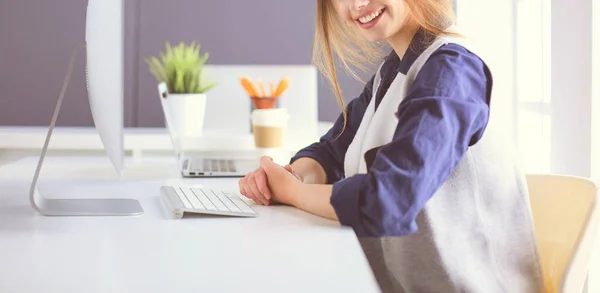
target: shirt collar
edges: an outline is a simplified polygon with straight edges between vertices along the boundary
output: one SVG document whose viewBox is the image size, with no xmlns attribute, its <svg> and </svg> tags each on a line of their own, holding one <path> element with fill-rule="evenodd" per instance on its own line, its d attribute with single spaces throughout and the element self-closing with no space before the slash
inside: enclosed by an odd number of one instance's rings
<svg viewBox="0 0 600 293">
<path fill-rule="evenodd" d="M 397 71 L 405 75 L 407 74 L 409 70 L 412 65 L 416 60 L 424 51 L 427 47 L 428 44 L 427 39 L 427 35 L 424 30 L 420 29 L 415 34 L 406 52 L 401 60 L 398 56 L 393 49 L 388 57 L 393 63 L 398 64 Z"/>
</svg>

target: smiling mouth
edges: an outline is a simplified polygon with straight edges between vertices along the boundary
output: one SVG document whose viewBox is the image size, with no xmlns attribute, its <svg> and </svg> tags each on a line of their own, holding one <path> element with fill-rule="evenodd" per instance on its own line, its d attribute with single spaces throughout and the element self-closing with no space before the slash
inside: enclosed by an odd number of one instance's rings
<svg viewBox="0 0 600 293">
<path fill-rule="evenodd" d="M 358 21 L 359 23 L 363 24 L 367 24 L 378 18 L 385 10 L 385 8 L 383 8 L 379 10 L 370 14 L 359 18 Z"/>
</svg>

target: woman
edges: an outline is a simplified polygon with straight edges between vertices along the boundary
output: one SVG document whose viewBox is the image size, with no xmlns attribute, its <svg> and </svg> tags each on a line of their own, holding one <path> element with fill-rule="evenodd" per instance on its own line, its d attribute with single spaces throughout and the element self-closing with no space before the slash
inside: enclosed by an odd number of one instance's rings
<svg viewBox="0 0 600 293">
<path fill-rule="evenodd" d="M 540 292 L 541 279 L 525 180 L 517 170 L 512 157 L 506 150 L 512 145 L 500 138 L 490 119 L 492 76 L 486 64 L 466 47 L 451 40 L 452 0 L 318 0 L 315 46 L 315 62 L 332 84 L 341 105 L 344 101 L 336 79 L 333 52 L 347 67 L 360 66 L 375 56 L 379 42 L 385 41 L 393 48 L 360 96 L 351 100 L 331 130 L 316 143 L 300 151 L 288 166 L 282 167 L 263 157 L 260 168 L 240 180 L 240 192 L 257 203 L 267 205 L 273 202 L 287 204 L 352 227 L 359 238 L 382 289 L 387 292 Z"/>
</svg>

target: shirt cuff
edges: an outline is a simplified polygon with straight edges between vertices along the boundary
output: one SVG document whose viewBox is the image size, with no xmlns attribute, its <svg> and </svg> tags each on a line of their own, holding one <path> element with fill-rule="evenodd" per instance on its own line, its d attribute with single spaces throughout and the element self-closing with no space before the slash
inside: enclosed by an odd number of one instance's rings
<svg viewBox="0 0 600 293">
<path fill-rule="evenodd" d="M 356 174 L 356 175 L 333 184 L 332 196 L 330 202 L 333 207 L 340 222 L 343 225 L 352 227 L 357 235 L 360 237 L 366 234 L 365 228 L 361 223 L 360 214 L 360 199 L 361 187 L 366 177 L 366 174 Z"/>
<path fill-rule="evenodd" d="M 300 151 L 290 160 L 290 164 L 299 159 L 304 157 L 311 158 L 318 162 L 322 166 L 325 171 L 327 179 L 327 184 L 331 184 L 336 181 L 342 178 L 341 174 L 331 166 L 335 166 L 335 162 L 330 158 L 333 156 L 326 154 L 322 154 L 317 151 Z"/>
</svg>

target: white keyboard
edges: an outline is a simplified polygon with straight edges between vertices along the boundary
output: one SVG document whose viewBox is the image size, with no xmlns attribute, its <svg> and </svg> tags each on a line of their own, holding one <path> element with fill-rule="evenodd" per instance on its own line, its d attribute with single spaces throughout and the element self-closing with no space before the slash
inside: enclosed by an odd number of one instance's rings
<svg viewBox="0 0 600 293">
<path fill-rule="evenodd" d="M 236 193 L 206 188 L 202 188 L 179 186 L 162 186 L 160 190 L 160 196 L 163 204 L 172 217 L 181 219 L 186 213 L 197 214 L 204 214 L 230 216 L 245 217 L 255 217 L 259 215 Z"/>
</svg>

